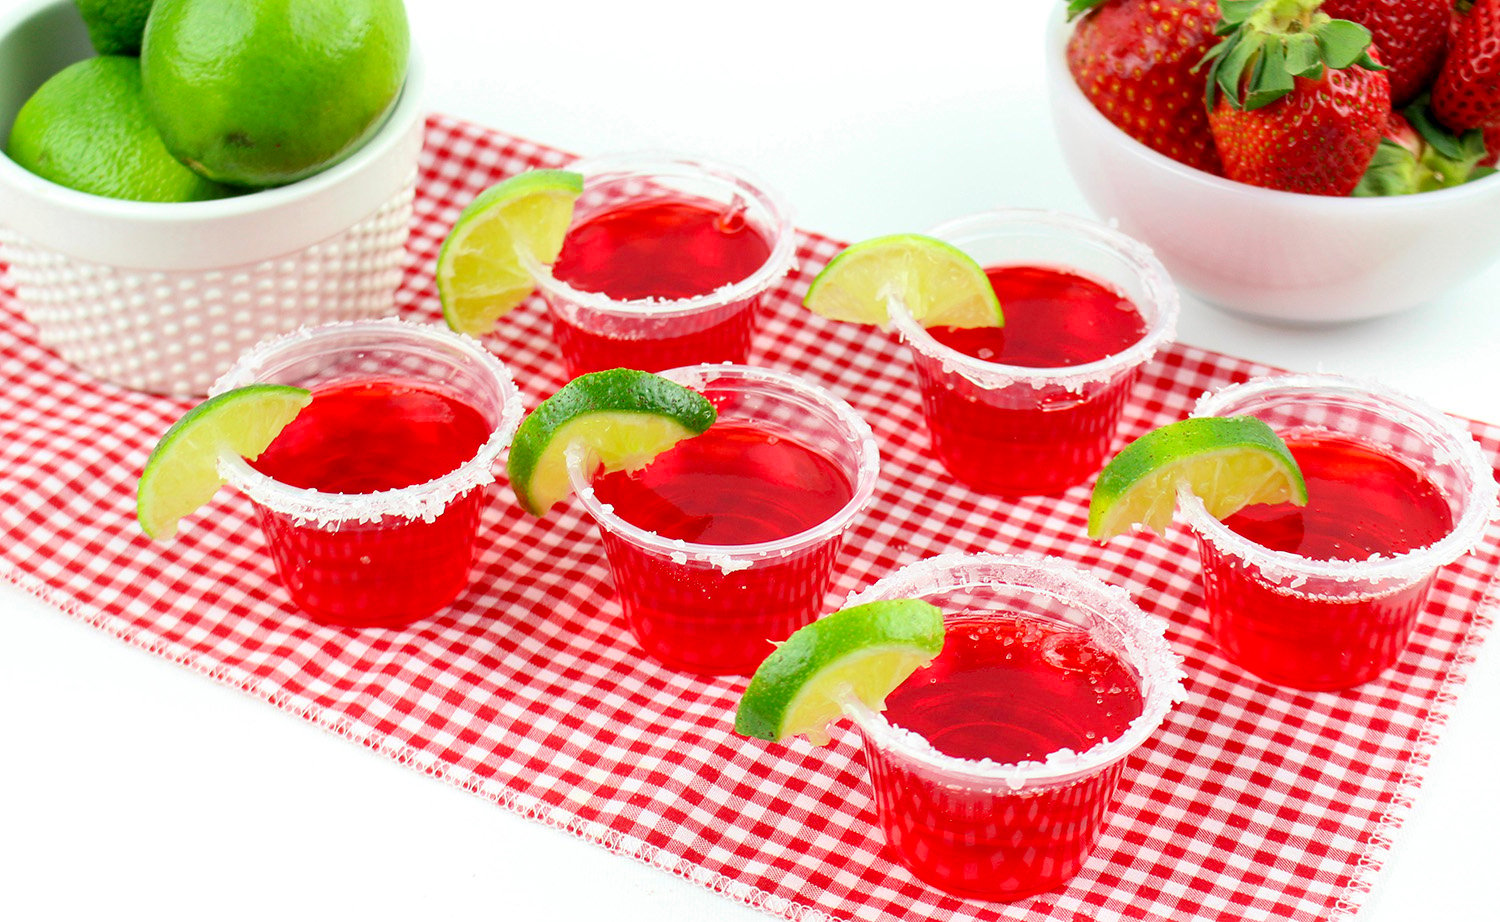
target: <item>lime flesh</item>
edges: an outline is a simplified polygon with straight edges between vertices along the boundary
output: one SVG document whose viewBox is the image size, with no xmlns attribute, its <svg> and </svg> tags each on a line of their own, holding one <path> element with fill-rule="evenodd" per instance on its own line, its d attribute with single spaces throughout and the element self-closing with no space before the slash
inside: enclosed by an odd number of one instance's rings
<svg viewBox="0 0 1500 922">
<path fill-rule="evenodd" d="M 1089 507 L 1088 534 L 1096 540 L 1104 541 L 1140 524 L 1160 534 L 1170 524 L 1179 486 L 1187 486 L 1203 503 L 1208 513 L 1221 520 L 1249 504 L 1289 502 L 1303 506 L 1307 501 L 1307 488 L 1302 474 L 1286 444 L 1267 424 L 1253 417 L 1206 417 L 1186 419 L 1155 429 L 1129 444 L 1104 467 L 1096 482 Z"/>
<path fill-rule="evenodd" d="M 967 254 L 942 240 L 915 234 L 900 234 L 876 238 L 852 245 L 833 258 L 810 285 L 803 305 L 813 312 L 829 319 L 885 326 L 889 320 L 887 302 L 898 297 L 915 320 L 925 326 L 994 327 L 1003 325 L 1002 308 L 982 267 Z"/>
<path fill-rule="evenodd" d="M 175 536 L 180 520 L 208 502 L 224 482 L 218 468 L 219 457 L 232 454 L 255 459 L 312 399 L 308 390 L 282 385 L 259 384 L 233 389 L 203 402 L 184 415 L 163 435 L 145 464 L 137 489 L 137 519 L 144 532 L 153 539 L 166 540 Z"/>
<path fill-rule="evenodd" d="M 680 441 L 706 431 L 718 415 L 710 402 L 700 394 L 658 375 L 632 369 L 618 368 L 578 376 L 540 404 L 520 424 L 510 450 L 507 471 L 514 494 L 528 512 L 540 516 L 571 492 L 566 453 L 574 445 L 584 451 L 587 470 L 637 470 Z"/>
<path fill-rule="evenodd" d="M 944 636 L 942 611 L 929 603 L 909 598 L 866 603 L 835 612 L 796 631 L 764 660 L 751 679 L 739 703 L 733 729 L 741 735 L 779 742 L 800 734 L 819 746 L 828 742 L 828 726 L 842 714 L 842 700 L 848 695 L 879 711 L 886 697 L 917 669 L 931 662 L 941 652 Z"/>
<path fill-rule="evenodd" d="M 535 291 L 535 282 L 519 255 L 524 252 L 538 264 L 552 264 L 560 251 L 572 217 L 574 203 L 582 190 L 582 177 L 577 173 L 555 170 L 535 170 L 515 175 L 482 192 L 463 210 L 443 244 L 437 260 L 436 281 L 446 323 L 456 331 L 476 336 L 489 332 L 497 321 Z"/>
</svg>

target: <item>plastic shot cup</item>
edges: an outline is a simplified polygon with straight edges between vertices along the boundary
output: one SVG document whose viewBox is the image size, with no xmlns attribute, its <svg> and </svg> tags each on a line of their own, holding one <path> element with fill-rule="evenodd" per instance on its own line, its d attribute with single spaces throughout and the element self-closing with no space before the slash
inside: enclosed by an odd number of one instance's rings
<svg viewBox="0 0 1500 922">
<path fill-rule="evenodd" d="M 871 500 L 878 476 L 878 451 L 870 427 L 845 402 L 824 389 L 789 373 L 724 363 L 662 371 L 663 376 L 703 394 L 717 407 L 718 421 L 698 440 L 737 439 L 700 442 L 709 458 L 689 456 L 667 476 L 691 478 L 693 492 L 717 496 L 696 521 L 706 528 L 766 518 L 774 507 L 778 531 L 753 523 L 739 533 L 766 538 L 743 543 L 709 543 L 668 536 L 637 523 L 649 521 L 667 505 L 654 498 L 602 500 L 610 487 L 601 480 L 591 481 L 576 453 L 569 460 L 573 488 L 600 531 L 624 619 L 639 645 L 652 657 L 673 669 L 696 674 L 750 674 L 779 641 L 823 613 L 844 531 Z M 667 463 L 689 443 L 682 443 L 645 470 Z M 797 532 L 786 533 L 786 522 L 796 522 Z"/>
<path fill-rule="evenodd" d="M 1066 655 L 1056 638 L 1080 629 L 1136 683 L 1141 710 L 1115 738 L 1102 738 L 1087 748 L 1055 750 L 1040 760 L 1007 763 L 946 755 L 924 736 L 891 722 L 897 710 L 880 713 L 851 698 L 843 705 L 861 733 L 881 831 L 892 855 L 923 881 L 958 896 L 1006 902 L 1058 887 L 1078 872 L 1106 823 L 1127 760 L 1158 728 L 1175 702 L 1183 700 L 1181 662 L 1163 637 L 1164 623 L 1142 612 L 1123 591 L 1059 560 L 985 555 L 946 554 L 909 565 L 850 597 L 848 604 L 900 598 L 921 598 L 943 609 L 948 631 L 947 647 L 954 645 L 955 624 L 997 623 L 1017 615 L 1062 630 L 1060 635 L 1037 629 L 1019 642 L 1040 644 L 1040 656 Z M 984 726 L 986 732 L 1007 735 L 1042 732 L 1054 718 L 1050 699 L 1035 714 L 1011 714 L 1009 726 Z M 986 712 L 959 698 L 946 706 L 961 723 L 983 720 Z M 934 681 L 933 691 L 941 693 L 946 677 Z M 921 680 L 921 669 L 907 683 Z M 998 629 L 995 637 L 1014 636 Z"/>
<path fill-rule="evenodd" d="M 1099 471 L 1113 443 L 1121 410 L 1144 364 L 1174 337 L 1180 298 L 1166 270 L 1146 246 L 1094 221 L 1059 213 L 1017 209 L 975 214 L 938 225 L 927 233 L 965 251 L 987 270 L 1005 267 L 1038 267 L 1079 275 L 1130 301 L 1145 321 L 1144 335 L 1120 351 L 1080 364 L 1035 367 L 1007 364 L 964 353 L 941 342 L 914 320 L 899 298 L 889 301 L 892 323 L 905 342 L 915 366 L 934 453 L 953 477 L 980 492 L 1002 495 L 1051 495 L 1088 480 Z M 1058 353 L 1063 355 L 1069 344 L 1059 342 Z"/>
<path fill-rule="evenodd" d="M 746 362 L 767 292 L 793 268 L 796 242 L 790 215 L 780 198 L 739 169 L 712 162 L 671 155 L 642 153 L 581 160 L 568 168 L 583 174 L 584 182 L 560 259 L 552 266 L 529 266 L 551 315 L 555 342 L 571 376 L 621 366 L 653 371 L 705 362 Z"/>
<path fill-rule="evenodd" d="M 1315 559 L 1293 550 L 1270 549 L 1210 516 L 1196 498 L 1186 491 L 1179 499 L 1200 551 L 1205 602 L 1213 635 L 1225 656 L 1243 668 L 1275 684 L 1307 690 L 1344 689 L 1372 680 L 1396 662 L 1406 648 L 1437 572 L 1479 544 L 1496 509 L 1496 482 L 1475 440 L 1459 423 L 1439 411 L 1383 387 L 1331 375 L 1285 375 L 1229 386 L 1199 400 L 1193 416 L 1256 416 L 1298 448 L 1294 438 L 1347 439 L 1410 467 L 1428 503 L 1436 503 L 1441 538 L 1425 545 L 1363 559 Z M 1339 479 L 1365 482 L 1369 489 L 1330 514 L 1354 545 L 1366 541 L 1351 523 L 1374 516 L 1398 530 L 1434 513 L 1395 496 L 1387 506 L 1373 476 L 1360 472 Z M 1309 481 L 1309 510 L 1321 501 L 1315 472 L 1304 457 L 1298 461 Z"/>
<path fill-rule="evenodd" d="M 213 394 L 252 383 L 288 384 L 312 390 L 314 400 L 293 425 L 318 409 L 319 396 L 367 388 L 386 394 L 417 390 L 472 409 L 481 420 L 468 430 L 484 440 L 470 456 L 455 457 L 452 468 L 431 480 L 369 492 L 334 492 L 282 482 L 239 457 L 220 460 L 227 481 L 252 500 L 280 581 L 298 607 L 321 623 L 349 626 L 397 626 L 429 615 L 448 605 L 468 586 L 481 510 L 490 498 L 494 464 L 509 444 L 524 410 L 508 370 L 477 342 L 433 325 L 389 319 L 334 324 L 304 329 L 264 342 L 238 360 L 213 387 Z M 451 431 L 446 415 L 434 422 L 423 408 L 404 409 L 399 400 L 376 409 L 358 404 L 319 415 L 305 454 L 292 460 L 300 467 L 348 470 L 361 464 L 350 429 L 368 432 L 372 417 L 379 417 L 378 439 L 417 452 L 437 453 Z M 345 406 L 334 397 L 324 396 L 325 407 Z M 395 463 L 388 458 L 378 464 L 387 469 Z"/>
</svg>

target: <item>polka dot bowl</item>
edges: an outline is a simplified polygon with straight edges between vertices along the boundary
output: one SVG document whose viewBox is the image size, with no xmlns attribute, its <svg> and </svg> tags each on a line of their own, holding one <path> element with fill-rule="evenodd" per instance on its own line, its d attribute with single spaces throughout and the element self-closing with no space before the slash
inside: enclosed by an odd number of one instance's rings
<svg viewBox="0 0 1500 922">
<path fill-rule="evenodd" d="M 350 157 L 324 172 L 290 185 L 216 201 L 174 204 L 131 202 L 80 193 L 43 180 L 0 155 L 0 270 L 40 342 L 87 373 L 132 389 L 182 396 L 203 394 L 238 355 L 266 337 L 303 326 L 394 314 L 395 292 L 402 279 L 422 135 L 421 62 L 413 53 L 403 94 L 381 131 Z M 65 66 L 94 53 L 72 0 L 28 0 L 0 20 L 0 147 L 6 140 L 16 112 L 38 85 Z"/>
</svg>

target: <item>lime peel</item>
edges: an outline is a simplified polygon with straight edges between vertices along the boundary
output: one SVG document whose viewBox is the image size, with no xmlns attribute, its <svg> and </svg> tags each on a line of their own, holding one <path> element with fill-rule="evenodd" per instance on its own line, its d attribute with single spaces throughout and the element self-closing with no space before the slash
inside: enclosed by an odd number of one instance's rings
<svg viewBox="0 0 1500 922">
<path fill-rule="evenodd" d="M 143 531 L 154 540 L 168 540 L 175 536 L 180 520 L 207 503 L 226 481 L 219 469 L 219 458 L 231 454 L 250 459 L 257 458 L 312 399 L 310 392 L 298 387 L 270 384 L 253 384 L 223 392 L 197 405 L 170 427 L 149 455 L 137 486 L 137 519 Z"/>
<path fill-rule="evenodd" d="M 801 734 L 817 746 L 829 742 L 828 726 L 843 714 L 843 701 L 851 697 L 874 709 L 883 709 L 885 698 L 917 669 L 930 663 L 942 649 L 944 634 L 942 611 L 932 604 L 917 599 L 893 599 L 860 604 L 835 612 L 796 631 L 761 663 L 741 697 L 734 724 L 736 734 L 779 742 Z"/>
<path fill-rule="evenodd" d="M 561 170 L 532 170 L 514 175 L 481 192 L 460 214 L 440 248 L 434 275 L 446 323 L 455 331 L 476 336 L 491 331 L 498 320 L 532 294 L 536 285 L 527 263 L 550 265 L 560 253 L 583 182 L 582 174 Z"/>
<path fill-rule="evenodd" d="M 916 321 L 925 326 L 947 326 L 964 328 L 1004 326 L 1003 310 L 985 271 L 971 256 L 946 241 L 918 234 L 893 234 L 855 243 L 836 255 L 813 280 L 804 299 L 804 306 L 814 313 L 834 320 L 886 326 L 890 321 L 888 303 L 897 298 Z"/>
<path fill-rule="evenodd" d="M 1179 489 L 1188 489 L 1201 500 L 1209 514 L 1220 520 L 1251 504 L 1290 502 L 1299 506 L 1307 503 L 1306 482 L 1286 443 L 1264 422 L 1251 416 L 1233 417 L 1193 417 L 1152 430 L 1126 446 L 1103 468 L 1095 484 L 1089 508 L 1088 535 L 1103 542 L 1139 524 L 1160 534 L 1171 522 Z"/>
<path fill-rule="evenodd" d="M 522 421 L 512 444 L 506 470 L 514 493 L 526 511 L 538 517 L 571 492 L 567 455 L 572 450 L 588 472 L 637 470 L 682 440 L 705 432 L 718 416 L 714 407 L 703 395 L 659 375 L 633 369 L 619 368 L 581 375 L 546 399 Z"/>
</svg>

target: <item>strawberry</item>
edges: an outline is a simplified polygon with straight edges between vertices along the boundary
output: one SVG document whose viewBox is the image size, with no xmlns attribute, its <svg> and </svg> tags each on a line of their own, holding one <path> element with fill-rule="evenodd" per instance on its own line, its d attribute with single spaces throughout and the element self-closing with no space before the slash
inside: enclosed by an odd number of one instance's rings
<svg viewBox="0 0 1500 922">
<path fill-rule="evenodd" d="M 1206 94 L 1210 126 L 1228 178 L 1257 186 L 1310 194 L 1345 196 L 1354 190 L 1374 155 L 1391 112 L 1389 80 L 1382 65 L 1371 54 L 1369 29 L 1346 20 L 1335 20 L 1317 9 L 1321 0 L 1221 0 L 1222 22 L 1215 28 L 1223 38 L 1204 60 L 1210 64 Z"/>
<path fill-rule="evenodd" d="M 1067 65 L 1081 91 L 1107 119 L 1137 140 L 1171 159 L 1217 175 L 1223 171 L 1210 134 L 1204 102 L 1205 77 L 1193 68 L 1213 43 L 1213 27 L 1218 15 L 1215 0 L 1070 0 L 1069 16 L 1086 13 L 1076 26 L 1067 45 Z"/>
<path fill-rule="evenodd" d="M 1484 127 L 1482 131 L 1483 143 L 1487 153 L 1479 162 L 1480 166 L 1487 167 L 1495 167 L 1500 161 L 1500 121 Z"/>
<path fill-rule="evenodd" d="M 1382 62 L 1387 65 L 1393 106 L 1404 106 L 1429 86 L 1438 73 L 1448 46 L 1448 37 L 1453 6 L 1452 0 L 1324 0 L 1321 10 L 1332 18 L 1353 21 L 1370 29 Z"/>
<path fill-rule="evenodd" d="M 1458 137 L 1433 121 L 1424 95 L 1402 112 L 1392 112 L 1379 146 L 1369 166 L 1353 194 L 1357 196 L 1383 196 L 1415 193 L 1458 186 L 1489 171 L 1476 169 L 1485 153 L 1480 132 L 1472 130 Z"/>
<path fill-rule="evenodd" d="M 1457 25 L 1446 60 L 1432 88 L 1432 109 L 1437 118 L 1450 129 L 1461 131 L 1484 127 L 1500 119 L 1500 0 L 1474 0 L 1472 7 Z"/>
</svg>

